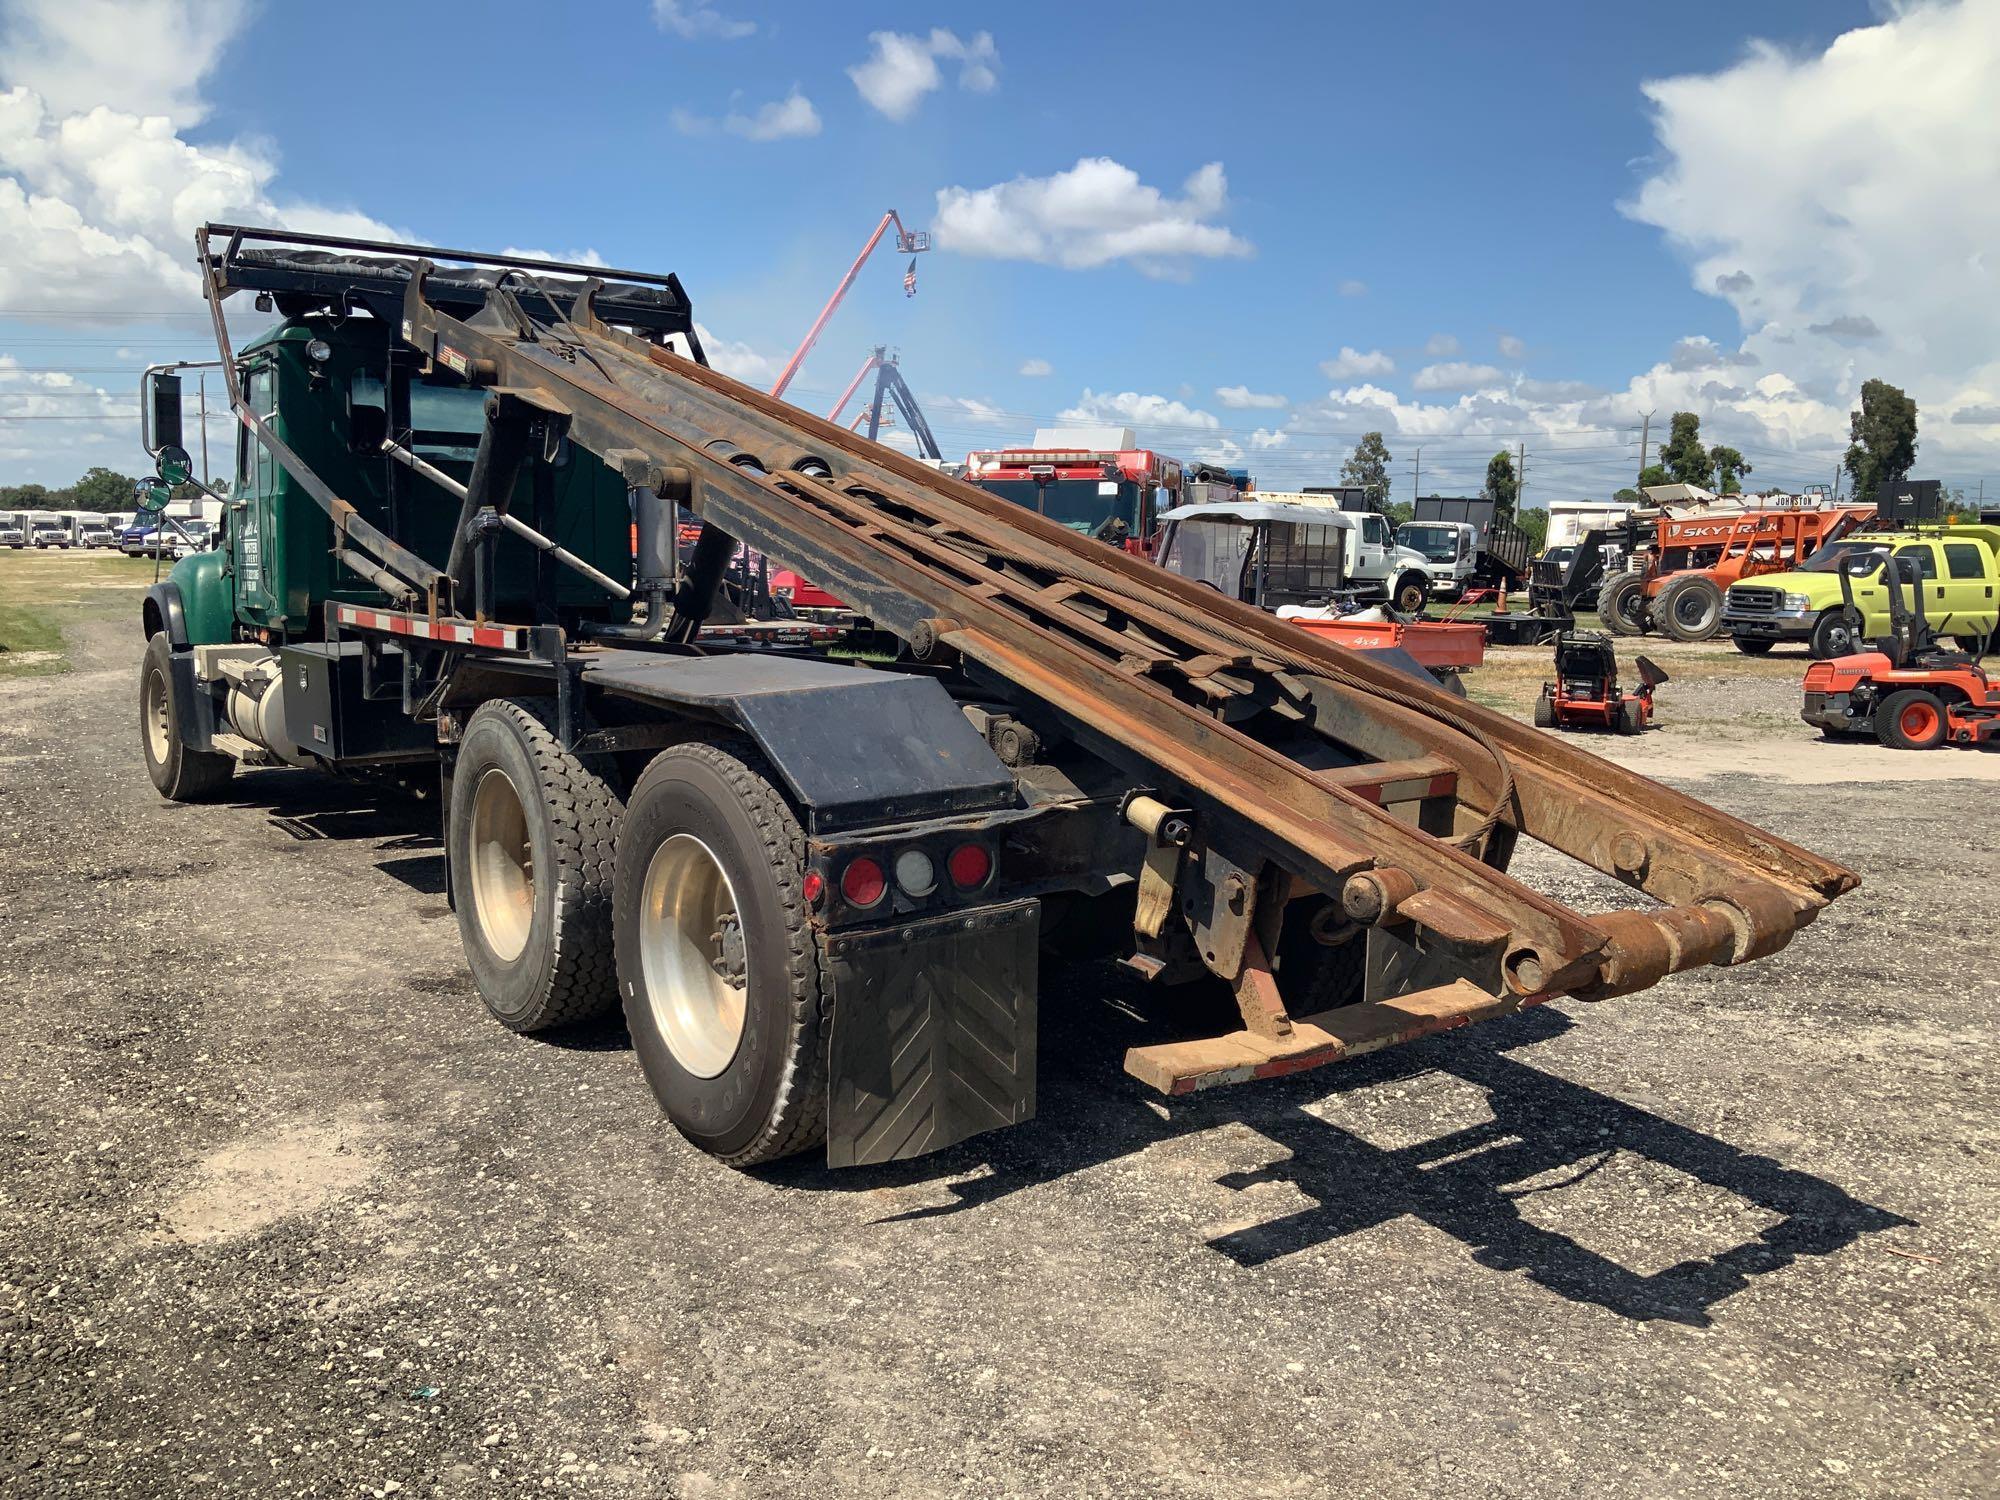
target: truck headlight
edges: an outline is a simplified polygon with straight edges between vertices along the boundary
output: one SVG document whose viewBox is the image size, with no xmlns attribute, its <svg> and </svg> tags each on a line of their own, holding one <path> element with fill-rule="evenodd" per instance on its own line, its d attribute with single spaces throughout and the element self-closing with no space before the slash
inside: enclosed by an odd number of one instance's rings
<svg viewBox="0 0 2000 1500">
<path fill-rule="evenodd" d="M 1803 611 L 1809 609 L 1811 602 L 1809 596 L 1803 594 L 1785 593 L 1782 597 L 1782 606 L 1789 611 Z"/>
</svg>

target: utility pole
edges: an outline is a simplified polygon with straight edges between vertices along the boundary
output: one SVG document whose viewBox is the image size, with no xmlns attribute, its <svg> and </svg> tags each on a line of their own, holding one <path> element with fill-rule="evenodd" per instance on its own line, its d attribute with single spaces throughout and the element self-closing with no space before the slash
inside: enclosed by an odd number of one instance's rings
<svg viewBox="0 0 2000 1500">
<path fill-rule="evenodd" d="M 1649 411 L 1642 416 L 1642 439 L 1638 470 L 1640 476 L 1642 477 L 1647 466 L 1649 439 L 1650 419 L 1655 411 Z"/>
<path fill-rule="evenodd" d="M 1516 490 L 1514 505 L 1515 517 L 1519 516 L 1523 508 L 1523 500 L 1525 489 L 1525 445 L 1524 441 L 1517 445 Z"/>
<path fill-rule="evenodd" d="M 1422 447 L 1418 445 L 1415 450 L 1415 462 L 1413 470 L 1413 514 L 1414 512 L 1414 505 L 1420 494 L 1421 456 Z"/>
<path fill-rule="evenodd" d="M 198 375 L 199 418 L 201 434 L 201 449 L 202 479 L 205 486 L 211 483 L 208 445 L 205 370 Z"/>
</svg>

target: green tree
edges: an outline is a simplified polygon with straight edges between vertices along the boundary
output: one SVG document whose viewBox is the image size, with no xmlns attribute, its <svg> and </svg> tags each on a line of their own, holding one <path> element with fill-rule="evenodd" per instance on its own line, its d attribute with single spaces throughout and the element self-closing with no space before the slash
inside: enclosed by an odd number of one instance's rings
<svg viewBox="0 0 2000 1500">
<path fill-rule="evenodd" d="M 1389 492 L 1388 466 L 1393 458 L 1380 431 L 1371 431 L 1364 434 L 1343 466 L 1340 476 L 1341 484 L 1362 488 L 1371 502 L 1378 508 L 1386 504 Z"/>
<path fill-rule="evenodd" d="M 1640 489 L 1666 485 L 1673 482 L 1667 470 L 1660 464 L 1654 463 L 1642 470 L 1638 479 Z"/>
<path fill-rule="evenodd" d="M 1528 538 L 1530 556 L 1537 555 L 1545 549 L 1550 521 L 1549 513 L 1545 509 L 1532 508 L 1518 511 L 1514 518 L 1514 522 Z"/>
<path fill-rule="evenodd" d="M 1669 438 L 1661 447 L 1659 458 L 1672 482 L 1706 487 L 1711 477 L 1711 462 L 1699 439 L 1700 418 L 1693 412 L 1677 412 L 1673 414 Z"/>
<path fill-rule="evenodd" d="M 1414 505 L 1410 502 L 1392 501 L 1387 504 L 1384 513 L 1393 526 L 1399 526 L 1413 519 Z"/>
<path fill-rule="evenodd" d="M 47 508 L 50 493 L 45 486 L 31 482 L 22 485 L 0 487 L 0 507 L 28 509 Z"/>
<path fill-rule="evenodd" d="M 1746 461 L 1741 453 L 1733 447 L 1717 445 L 1709 450 L 1708 458 L 1714 472 L 1716 491 L 1721 494 L 1736 494 L 1741 492 L 1740 476 L 1752 472 L 1752 465 Z"/>
<path fill-rule="evenodd" d="M 1500 450 L 1489 461 L 1481 496 L 1494 502 L 1496 519 L 1509 521 L 1513 519 L 1519 492 L 1519 480 L 1512 457 L 1506 450 Z"/>
<path fill-rule="evenodd" d="M 1614 501 L 1638 503 L 1645 499 L 1642 490 L 1628 486 L 1617 490 L 1612 497 Z"/>
<path fill-rule="evenodd" d="M 1851 444 L 1842 465 L 1853 478 L 1855 498 L 1864 502 L 1873 500 L 1879 483 L 1902 480 L 1914 464 L 1917 447 L 1918 415 L 1916 403 L 1903 390 L 1877 378 L 1863 383 L 1860 409 L 1851 414 L 1850 427 Z"/>
<path fill-rule="evenodd" d="M 136 482 L 135 478 L 123 475 L 102 466 L 93 466 L 72 488 L 73 501 L 79 507 L 87 510 L 106 511 L 130 506 Z"/>
</svg>

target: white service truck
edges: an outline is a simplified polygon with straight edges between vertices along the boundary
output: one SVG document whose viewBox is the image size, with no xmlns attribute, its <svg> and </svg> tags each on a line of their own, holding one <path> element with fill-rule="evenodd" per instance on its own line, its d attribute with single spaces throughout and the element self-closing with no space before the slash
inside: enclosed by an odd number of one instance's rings
<svg viewBox="0 0 2000 1500">
<path fill-rule="evenodd" d="M 1405 615 L 1421 612 L 1431 587 L 1421 554 L 1396 544 L 1387 518 L 1377 513 L 1349 511 L 1307 492 L 1255 492 L 1231 501 L 1177 507 L 1161 514 L 1162 534 L 1157 560 L 1172 570 L 1264 608 L 1321 603 L 1336 597 L 1383 600 Z"/>
</svg>

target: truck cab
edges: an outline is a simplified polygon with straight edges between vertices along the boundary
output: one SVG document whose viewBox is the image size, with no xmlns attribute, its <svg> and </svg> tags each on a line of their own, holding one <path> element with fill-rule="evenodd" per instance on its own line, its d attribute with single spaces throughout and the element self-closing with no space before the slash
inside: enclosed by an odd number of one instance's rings
<svg viewBox="0 0 2000 1500">
<path fill-rule="evenodd" d="M 1731 585 L 1725 597 L 1723 625 L 1740 651 L 1762 655 L 1779 641 L 1803 641 L 1817 660 L 1845 655 L 1889 631 L 1890 612 L 1881 569 L 1849 578 L 1857 621 L 1843 603 L 1840 572 L 1857 557 L 1874 554 L 1908 559 L 1915 569 L 1932 629 L 1976 654 L 1993 639 L 2000 614 L 2000 525 L 1957 525 L 1853 533 L 1816 552 L 1798 567 Z"/>
<path fill-rule="evenodd" d="M 39 549 L 57 548 L 66 550 L 72 546 L 70 527 L 60 519 L 52 516 L 32 518 L 28 530 L 29 544 Z"/>
<path fill-rule="evenodd" d="M 1405 522 L 1397 531 L 1396 540 L 1400 547 L 1419 553 L 1430 580 L 1430 590 L 1433 595 L 1444 598 L 1456 597 L 1470 583 L 1476 568 L 1476 533 L 1474 527 L 1462 522 L 1430 521 Z"/>
</svg>

